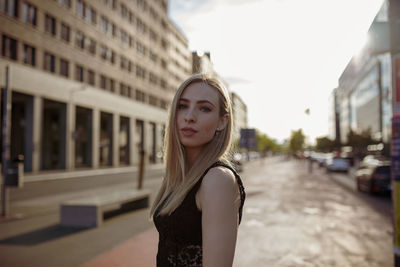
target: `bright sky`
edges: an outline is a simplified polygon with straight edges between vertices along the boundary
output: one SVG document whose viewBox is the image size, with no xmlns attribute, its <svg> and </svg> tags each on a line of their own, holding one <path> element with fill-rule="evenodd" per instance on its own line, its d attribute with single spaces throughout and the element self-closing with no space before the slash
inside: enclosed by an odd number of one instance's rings
<svg viewBox="0 0 400 267">
<path fill-rule="evenodd" d="M 337 87 L 339 77 L 352 56 L 360 49 L 365 42 L 368 29 L 381 5 L 383 0 L 169 0 L 169 16 L 183 31 L 188 38 L 190 50 L 209 51 L 216 70 L 230 85 L 230 89 L 239 95 L 247 105 L 249 127 L 258 129 L 269 136 L 281 141 L 290 136 L 291 130 L 302 128 L 304 133 L 309 137 L 309 141 L 313 142 L 316 136 L 328 135 L 328 100 L 333 88 Z M 307 108 L 311 109 L 309 116 L 304 112 Z"/>
</svg>

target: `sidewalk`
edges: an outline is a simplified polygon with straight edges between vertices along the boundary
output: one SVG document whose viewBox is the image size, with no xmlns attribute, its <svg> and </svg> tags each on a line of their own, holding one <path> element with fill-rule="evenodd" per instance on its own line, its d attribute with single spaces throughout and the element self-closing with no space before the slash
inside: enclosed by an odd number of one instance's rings
<svg viewBox="0 0 400 267">
<path fill-rule="evenodd" d="M 80 267 L 110 267 L 108 266 L 119 267 L 131 266 L 138 267 L 147 267 L 156 266 L 156 259 L 158 240 L 158 234 L 155 228 L 153 227 L 135 237 L 103 254 L 84 264 Z"/>
<path fill-rule="evenodd" d="M 5 218 L 0 216 L 0 265 L 9 267 L 22 266 L 40 267 L 44 266 L 73 267 L 82 265 L 87 266 L 155 266 L 155 262 L 158 240 L 158 235 L 152 223 L 148 218 L 148 208 L 122 214 L 105 221 L 101 227 L 85 229 L 78 229 L 63 227 L 59 224 L 60 216 L 60 204 L 64 201 L 92 194 L 100 195 L 111 190 L 135 189 L 137 185 L 137 173 L 131 172 L 130 173 L 108 174 L 97 175 L 90 177 L 70 178 L 30 182 L 25 184 L 25 190 L 15 194 L 10 202 L 11 215 Z M 155 166 L 146 170 L 143 188 L 150 189 L 152 193 L 150 203 L 161 181 L 163 167 Z"/>
</svg>

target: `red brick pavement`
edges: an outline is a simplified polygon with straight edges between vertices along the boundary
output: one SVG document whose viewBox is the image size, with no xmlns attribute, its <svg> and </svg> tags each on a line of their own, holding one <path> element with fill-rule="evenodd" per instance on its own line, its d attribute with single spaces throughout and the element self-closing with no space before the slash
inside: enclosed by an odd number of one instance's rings
<svg viewBox="0 0 400 267">
<path fill-rule="evenodd" d="M 82 267 L 149 267 L 156 266 L 156 258 L 158 239 L 158 234 L 157 230 L 153 227 L 137 236 L 132 238 L 124 243 L 99 256 L 93 259 L 81 266 Z"/>
</svg>

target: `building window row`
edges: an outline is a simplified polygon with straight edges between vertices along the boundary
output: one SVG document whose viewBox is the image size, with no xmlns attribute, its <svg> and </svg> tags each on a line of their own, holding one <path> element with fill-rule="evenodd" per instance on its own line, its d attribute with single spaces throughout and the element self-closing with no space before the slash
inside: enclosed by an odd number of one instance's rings
<svg viewBox="0 0 400 267">
<path fill-rule="evenodd" d="M 14 60 L 18 60 L 17 50 L 18 52 L 18 41 L 10 36 L 4 35 L 2 37 L 2 56 Z M 33 46 L 25 44 L 23 58 L 24 63 L 35 66 L 36 50 Z M 49 52 L 45 52 L 44 59 L 44 70 L 54 73 L 56 72 L 55 61 L 55 56 Z M 108 60 L 112 63 L 115 63 L 115 52 L 102 44 L 100 47 L 100 55 L 104 60 Z M 134 65 L 128 58 L 121 56 L 120 61 L 120 68 L 129 72 L 131 72 Z M 163 90 L 166 86 L 166 82 L 162 79 L 159 79 L 154 73 L 150 72 L 149 77 L 149 82 L 153 84 L 158 84 L 159 80 Z M 144 80 L 147 78 L 147 72 L 145 68 L 137 64 L 135 65 L 136 72 L 136 76 Z M 77 32 L 76 41 L 77 46 L 83 49 L 84 47 L 85 40 L 82 33 Z M 75 73 L 75 79 L 83 82 L 84 78 L 83 71 L 77 67 L 77 71 Z M 69 76 L 66 65 L 67 65 L 63 59 L 61 75 L 67 77 Z M 87 39 L 89 44 L 89 51 L 93 50 L 94 53 L 95 42 L 90 39 Z M 107 89 L 106 83 L 103 83 L 103 89 Z M 94 82 L 88 82 L 94 85 Z"/>
<path fill-rule="evenodd" d="M 59 58 L 59 70 L 57 71 L 56 63 L 57 59 L 55 55 L 45 50 L 43 58 L 43 69 L 51 73 L 59 72 L 60 75 L 64 77 L 69 78 L 70 63 L 67 59 Z M 2 56 L 14 60 L 18 60 L 17 49 L 18 51 L 18 41 L 15 39 L 6 35 L 2 35 Z M 75 75 L 74 80 L 87 83 L 93 86 L 96 86 L 95 81 L 95 72 L 90 69 L 86 69 L 83 65 L 75 64 Z M 24 44 L 23 49 L 23 63 L 34 66 L 36 65 L 36 48 L 28 44 Z M 115 92 L 115 80 L 104 75 L 100 75 L 100 88 L 108 91 Z M 131 87 L 120 82 L 120 94 L 129 98 L 133 98 Z M 168 86 L 164 79 L 159 79 L 154 73 L 150 72 L 149 77 L 150 83 L 157 84 L 159 80 L 163 90 Z M 166 104 L 162 104 L 164 100 L 149 98 L 149 104 L 166 109 Z M 146 78 L 146 69 L 138 65 L 136 67 L 136 75 L 142 79 Z M 136 101 L 146 102 L 146 98 L 145 93 L 137 89 L 135 96 Z M 129 63 L 124 63 L 124 68 L 126 67 L 129 72 L 131 67 L 133 64 L 126 58 L 120 61 Z"/>
</svg>

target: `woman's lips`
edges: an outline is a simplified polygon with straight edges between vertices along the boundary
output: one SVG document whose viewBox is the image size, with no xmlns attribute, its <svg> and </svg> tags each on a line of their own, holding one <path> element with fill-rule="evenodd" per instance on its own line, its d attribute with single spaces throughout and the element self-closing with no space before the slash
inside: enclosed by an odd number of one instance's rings
<svg viewBox="0 0 400 267">
<path fill-rule="evenodd" d="M 185 137 L 189 137 L 194 135 L 197 131 L 191 128 L 185 128 L 181 129 L 182 133 Z"/>
</svg>

